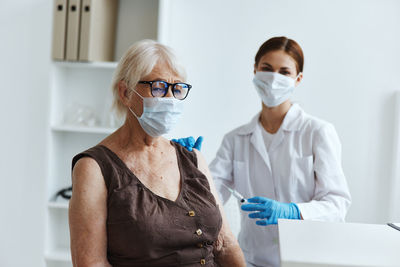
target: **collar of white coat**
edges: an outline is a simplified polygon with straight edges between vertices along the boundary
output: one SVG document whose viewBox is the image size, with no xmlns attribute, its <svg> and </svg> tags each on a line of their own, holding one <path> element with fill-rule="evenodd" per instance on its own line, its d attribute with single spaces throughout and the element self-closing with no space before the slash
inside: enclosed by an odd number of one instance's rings
<svg viewBox="0 0 400 267">
<path fill-rule="evenodd" d="M 282 130 L 289 131 L 296 131 L 300 130 L 303 120 L 303 116 L 304 112 L 303 110 L 298 104 L 294 103 L 290 108 L 285 117 L 282 123 L 281 128 Z M 254 132 L 257 126 L 261 113 L 260 111 L 258 114 L 254 116 L 252 120 L 247 124 L 242 127 L 238 132 L 238 134 L 243 135 L 245 135 L 250 134 Z"/>
</svg>

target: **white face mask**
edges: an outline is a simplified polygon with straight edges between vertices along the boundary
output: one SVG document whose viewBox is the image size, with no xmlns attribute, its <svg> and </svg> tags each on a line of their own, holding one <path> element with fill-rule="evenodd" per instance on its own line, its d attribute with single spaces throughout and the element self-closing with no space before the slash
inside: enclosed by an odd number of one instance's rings
<svg viewBox="0 0 400 267">
<path fill-rule="evenodd" d="M 269 107 L 273 107 L 277 106 L 281 104 L 285 101 L 289 99 L 295 88 L 295 83 L 297 79 L 301 73 L 298 74 L 295 79 L 275 72 L 261 72 L 257 71 L 253 79 L 253 82 L 255 86 L 257 92 L 265 105 Z"/>
<path fill-rule="evenodd" d="M 148 97 L 143 97 L 134 90 L 137 95 L 142 98 L 143 102 L 143 114 L 139 117 L 129 108 L 131 112 L 138 120 L 141 126 L 145 132 L 149 135 L 153 137 L 157 137 L 163 135 L 167 133 L 175 126 L 182 114 L 183 110 L 183 101 L 172 98 Z"/>
</svg>

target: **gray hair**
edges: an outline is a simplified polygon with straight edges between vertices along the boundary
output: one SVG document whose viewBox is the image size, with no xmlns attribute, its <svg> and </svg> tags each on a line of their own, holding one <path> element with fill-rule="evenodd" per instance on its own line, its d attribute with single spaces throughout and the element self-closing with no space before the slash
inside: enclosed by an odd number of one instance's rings
<svg viewBox="0 0 400 267">
<path fill-rule="evenodd" d="M 125 116 L 127 110 L 120 100 L 118 85 L 120 81 L 125 81 L 130 93 L 132 92 L 132 88 L 134 88 L 142 78 L 150 74 L 154 67 L 159 62 L 166 63 L 171 69 L 175 73 L 184 81 L 186 80 L 186 74 L 184 69 L 179 65 L 171 48 L 152 40 L 142 40 L 133 44 L 125 53 L 119 62 L 113 77 L 112 84 L 112 89 L 114 98 L 113 101 L 113 106 L 118 116 Z"/>
</svg>

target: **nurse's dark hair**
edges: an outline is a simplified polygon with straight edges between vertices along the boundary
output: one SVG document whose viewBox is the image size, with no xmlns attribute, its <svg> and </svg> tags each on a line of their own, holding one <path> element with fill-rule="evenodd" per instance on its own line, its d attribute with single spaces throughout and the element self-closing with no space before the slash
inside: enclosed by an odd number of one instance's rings
<svg viewBox="0 0 400 267">
<path fill-rule="evenodd" d="M 255 66 L 257 66 L 262 56 L 263 56 L 269 52 L 274 51 L 280 50 L 284 51 L 293 58 L 296 64 L 297 73 L 303 72 L 304 58 L 303 52 L 299 44 L 295 41 L 286 37 L 273 37 L 262 44 L 256 54 L 255 59 Z"/>
</svg>

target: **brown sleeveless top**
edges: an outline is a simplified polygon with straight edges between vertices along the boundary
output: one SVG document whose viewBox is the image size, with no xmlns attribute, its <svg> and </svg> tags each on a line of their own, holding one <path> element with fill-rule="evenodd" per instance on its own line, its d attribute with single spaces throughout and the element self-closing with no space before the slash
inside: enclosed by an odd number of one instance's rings
<svg viewBox="0 0 400 267">
<path fill-rule="evenodd" d="M 72 168 L 81 157 L 91 157 L 97 162 L 101 169 L 108 192 L 107 201 L 107 254 L 109 262 L 113 267 L 132 266 L 160 267 L 177 266 L 218 266 L 214 261 L 213 250 L 213 244 L 216 240 L 222 224 L 222 220 L 218 206 L 211 192 L 207 178 L 197 167 L 197 158 L 195 152 L 190 152 L 181 146 L 171 142 L 176 149 L 178 165 L 181 177 L 181 189 L 176 201 L 172 201 L 157 195 L 151 191 L 137 178 L 117 155 L 105 146 L 99 145 L 75 156 L 72 161 Z"/>
</svg>

